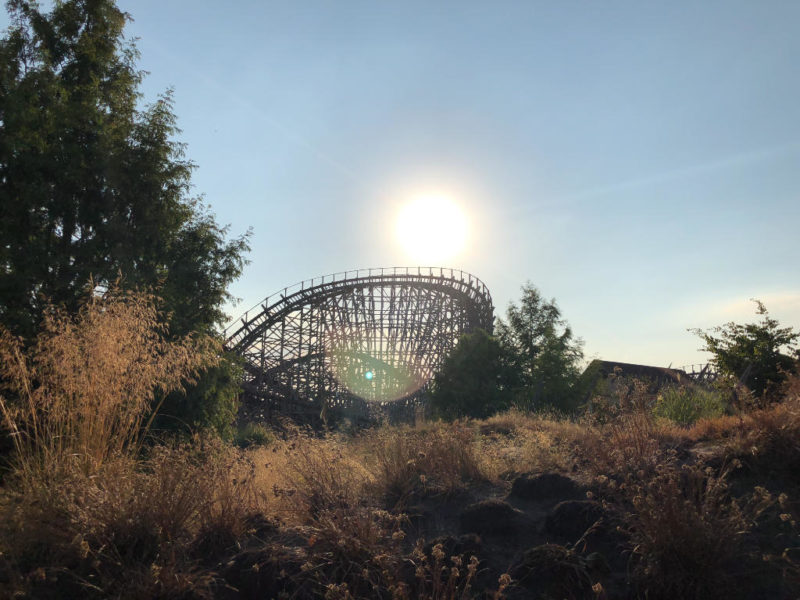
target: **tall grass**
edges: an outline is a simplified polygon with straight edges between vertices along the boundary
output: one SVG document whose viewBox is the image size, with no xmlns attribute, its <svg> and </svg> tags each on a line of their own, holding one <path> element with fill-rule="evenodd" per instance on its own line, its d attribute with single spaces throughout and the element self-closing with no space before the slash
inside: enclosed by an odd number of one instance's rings
<svg viewBox="0 0 800 600">
<path fill-rule="evenodd" d="M 207 338 L 187 337 L 170 342 L 154 296 L 141 293 L 111 292 L 103 296 L 92 295 L 73 317 L 53 307 L 46 312 L 39 335 L 27 345 L 0 328 L 0 380 L 4 386 L 0 400 L 0 417 L 13 442 L 10 470 L 0 494 L 0 554 L 21 589 L 36 597 L 40 588 L 60 590 L 57 596 L 177 597 L 190 592 L 197 597 L 206 596 L 213 577 L 198 569 L 190 553 L 196 544 L 220 548 L 242 532 L 244 516 L 253 507 L 253 496 L 240 485 L 234 489 L 234 478 L 247 479 L 248 467 L 228 449 L 198 441 L 188 445 L 157 445 L 142 455 L 142 442 L 161 396 L 180 389 L 200 370 L 217 362 L 217 346 Z"/>
<path fill-rule="evenodd" d="M 103 296 L 91 295 L 75 317 L 52 307 L 45 313 L 40 332 L 29 348 L 0 326 L 0 378 L 6 389 L 0 400 L 0 415 L 13 440 L 17 471 L 39 476 L 69 462 L 80 465 L 85 472 L 94 472 L 110 457 L 131 451 L 140 441 L 157 397 L 180 389 L 201 369 L 218 361 L 213 342 L 206 338 L 187 337 L 176 341 L 167 341 L 165 319 L 159 313 L 153 296 L 142 293 L 111 292 Z"/>
<path fill-rule="evenodd" d="M 363 437 L 359 442 L 367 467 L 372 475 L 373 487 L 390 509 L 404 507 L 411 497 L 438 494 L 452 494 L 470 483 L 486 479 L 477 450 L 477 433 L 474 427 L 465 423 L 457 422 L 449 425 L 435 424 L 421 429 L 407 428 L 380 429 Z"/>
<path fill-rule="evenodd" d="M 746 535 L 760 515 L 773 504 L 770 494 L 761 488 L 741 501 L 730 496 L 727 480 L 731 468 L 718 471 L 699 465 L 678 467 L 668 462 L 658 466 L 654 475 L 645 479 L 630 477 L 622 489 L 627 511 L 621 519 L 632 548 L 633 574 L 645 598 L 738 598 L 737 585 L 742 582 L 750 548 L 746 548 Z"/>
<path fill-rule="evenodd" d="M 241 449 L 212 438 L 140 444 L 159 394 L 178 388 L 215 357 L 212 343 L 188 338 L 169 344 L 151 296 L 120 294 L 91 300 L 75 319 L 51 310 L 40 335 L 27 349 L 6 332 L 0 334 L 0 378 L 8 385 L 0 402 L 1 416 L 15 443 L 14 471 L 0 489 L 0 585 L 26 597 L 213 598 L 251 581 L 254 597 L 444 599 L 492 597 L 486 570 L 499 568 L 470 555 L 447 555 L 448 542 L 430 541 L 403 511 L 452 510 L 452 502 L 502 496 L 518 473 L 558 471 L 585 482 L 625 537 L 605 541 L 627 545 L 631 574 L 642 597 L 736 597 L 738 588 L 755 589 L 738 575 L 760 553 L 774 555 L 766 578 L 798 580 L 795 543 L 798 509 L 793 488 L 773 499 L 742 476 L 790 483 L 800 466 L 800 383 L 790 381 L 785 402 L 734 417 L 704 418 L 687 427 L 654 417 L 652 391 L 631 381 L 617 387 L 621 401 L 580 421 L 513 411 L 484 420 L 378 428 L 351 435 L 317 435 L 285 426 L 280 435 L 257 427 L 242 432 Z M 686 447 L 699 441 L 722 464 L 743 463 L 737 474 L 696 464 Z M 504 573 L 493 597 L 501 598 L 511 581 Z M 580 585 L 563 593 L 584 598 Z M 499 550 L 487 541 L 476 553 Z M 530 511 L 531 518 L 542 518 L 541 506 Z"/>
</svg>

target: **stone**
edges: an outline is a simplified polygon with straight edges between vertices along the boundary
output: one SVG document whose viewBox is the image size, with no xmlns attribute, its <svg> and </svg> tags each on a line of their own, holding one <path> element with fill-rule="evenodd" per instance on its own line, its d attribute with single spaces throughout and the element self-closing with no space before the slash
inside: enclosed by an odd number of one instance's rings
<svg viewBox="0 0 800 600">
<path fill-rule="evenodd" d="M 509 498 L 531 502 L 549 502 L 580 498 L 583 490 L 569 477 L 555 473 L 535 474 L 524 474 L 516 478 L 513 483 Z"/>
<path fill-rule="evenodd" d="M 503 500 L 492 499 L 471 504 L 464 509 L 460 516 L 460 524 L 462 532 L 469 533 L 476 533 L 482 535 L 508 535 L 518 531 L 524 520 L 524 514 Z"/>
<path fill-rule="evenodd" d="M 545 519 L 544 531 L 555 538 L 573 544 L 579 540 L 590 527 L 606 515 L 598 502 L 583 500 L 566 500 L 557 504 Z"/>
</svg>

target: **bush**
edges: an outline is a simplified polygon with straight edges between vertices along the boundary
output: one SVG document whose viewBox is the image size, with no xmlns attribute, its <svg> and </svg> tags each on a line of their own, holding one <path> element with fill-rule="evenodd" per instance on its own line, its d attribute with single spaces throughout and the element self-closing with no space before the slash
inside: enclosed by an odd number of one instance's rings
<svg viewBox="0 0 800 600">
<path fill-rule="evenodd" d="M 679 468 L 669 463 L 660 465 L 653 476 L 646 479 L 631 477 L 625 482 L 621 529 L 628 535 L 632 551 L 631 562 L 634 581 L 639 587 L 640 597 L 654 598 L 720 598 L 755 597 L 746 593 L 748 570 L 762 558 L 748 546 L 745 535 L 759 516 L 775 502 L 763 488 L 756 488 L 753 493 L 740 500 L 731 498 L 727 481 L 730 469 L 717 472 L 701 464 Z"/>
<path fill-rule="evenodd" d="M 725 412 L 725 404 L 720 393 L 716 391 L 699 388 L 692 389 L 685 387 L 671 387 L 665 389 L 659 394 L 653 411 L 655 416 L 665 418 L 681 426 L 689 426 L 701 419 L 708 419 L 722 416 Z"/>
<path fill-rule="evenodd" d="M 239 395 L 241 391 L 242 369 L 239 359 L 228 352 L 223 352 L 217 364 L 198 373 L 196 384 L 188 387 L 185 391 L 174 392 L 164 397 L 152 429 L 170 433 L 191 434 L 202 431 L 212 432 L 226 440 L 231 440 L 235 434 L 235 421 L 239 406 Z"/>
<path fill-rule="evenodd" d="M 253 446 L 266 446 L 271 444 L 275 439 L 274 435 L 264 426 L 257 423 L 249 423 L 239 429 L 235 436 L 234 443 L 241 448 L 247 448 Z"/>
</svg>

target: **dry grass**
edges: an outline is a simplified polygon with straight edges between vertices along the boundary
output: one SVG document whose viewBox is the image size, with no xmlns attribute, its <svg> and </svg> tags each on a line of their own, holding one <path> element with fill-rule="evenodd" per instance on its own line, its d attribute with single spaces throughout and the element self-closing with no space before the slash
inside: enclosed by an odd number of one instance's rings
<svg viewBox="0 0 800 600">
<path fill-rule="evenodd" d="M 189 337 L 168 343 L 163 319 L 152 296 L 139 293 L 110 292 L 102 297 L 91 295 L 75 318 L 53 307 L 46 312 L 40 333 L 29 351 L 6 330 L 0 327 L 0 377 L 6 392 L 0 399 L 0 414 L 15 446 L 16 472 L 35 480 L 76 465 L 89 474 L 109 459 L 130 451 L 137 445 L 146 429 L 143 421 L 152 414 L 152 405 L 157 395 L 178 390 L 200 370 L 213 364 L 219 359 L 210 339 Z"/>
<path fill-rule="evenodd" d="M 626 401 L 578 421 L 512 411 L 484 420 L 377 428 L 349 436 L 284 429 L 269 445 L 239 449 L 208 437 L 141 447 L 150 407 L 156 394 L 178 388 L 195 370 L 213 360 L 213 347 L 199 340 L 166 343 L 151 298 L 141 295 L 92 300 L 75 320 L 53 312 L 29 354 L 7 334 L 0 336 L 3 376 L 11 391 L 0 402 L 6 427 L 14 433 L 15 466 L 0 493 L 0 586 L 30 597 L 209 598 L 219 596 L 231 577 L 254 597 L 431 599 L 452 600 L 478 597 L 479 560 L 468 555 L 447 555 L 443 545 L 408 538 L 416 533 L 403 512 L 425 498 L 429 507 L 447 506 L 450 499 L 473 501 L 486 489 L 497 496 L 520 473 L 562 472 L 592 485 L 627 538 L 634 592 L 646 597 L 716 598 L 741 596 L 764 576 L 754 562 L 765 563 L 780 595 L 800 579 L 796 547 L 798 508 L 794 490 L 765 490 L 745 481 L 771 480 L 790 485 L 800 470 L 800 383 L 790 378 L 784 403 L 730 417 L 702 420 L 687 429 L 651 417 L 649 390 L 634 383 L 619 387 Z M 699 442 L 711 449 L 716 468 L 696 463 L 688 449 Z M 491 592 L 492 582 L 480 581 L 484 597 L 502 597 L 511 582 L 505 574 Z M 583 597 L 578 587 L 563 594 Z M 736 473 L 726 465 L 744 464 Z M 605 589 L 593 584 L 596 597 Z"/>
<path fill-rule="evenodd" d="M 142 443 L 157 395 L 179 390 L 199 370 L 217 361 L 216 346 L 209 340 L 189 337 L 169 343 L 154 297 L 146 294 L 111 292 L 104 297 L 92 296 L 74 318 L 52 308 L 45 317 L 41 332 L 28 350 L 6 331 L 0 331 L 0 377 L 6 387 L 0 401 L 0 416 L 14 443 L 11 468 L 0 495 L 0 548 L 9 577 L 35 596 L 39 589 L 56 586 L 66 596 L 94 595 L 128 597 L 207 596 L 213 579 L 190 553 L 195 546 L 220 548 L 243 534 L 245 515 L 256 508 L 255 495 L 233 480 L 239 472 L 253 471 L 232 449 L 199 441 L 188 445 L 156 446 L 142 456 Z"/>
<path fill-rule="evenodd" d="M 704 442 L 714 446 L 719 457 L 730 460 L 737 459 L 743 463 L 747 470 L 755 475 L 767 476 L 776 473 L 790 474 L 800 472 L 800 395 L 788 394 L 784 401 L 733 416 L 725 416 L 709 420 L 702 420 L 685 432 L 685 437 L 692 442 Z"/>
<path fill-rule="evenodd" d="M 668 423 L 654 420 L 648 411 L 637 410 L 630 412 L 622 413 L 612 420 L 602 424 L 591 424 L 586 426 L 581 437 L 576 443 L 575 451 L 581 466 L 589 475 L 606 475 L 610 477 L 623 477 L 628 473 L 641 471 L 652 473 L 656 467 L 667 458 L 682 441 L 680 429 Z"/>
<path fill-rule="evenodd" d="M 487 478 L 481 468 L 477 448 L 476 430 L 469 424 L 456 422 L 450 425 L 435 424 L 422 428 L 383 428 L 366 434 L 356 441 L 356 447 L 371 475 L 371 490 L 381 498 L 388 508 L 402 509 L 413 495 L 421 496 L 454 493 L 472 483 L 483 481 Z"/>
<path fill-rule="evenodd" d="M 251 452 L 255 463 L 265 467 L 256 470 L 256 479 L 260 488 L 273 490 L 270 508 L 276 516 L 300 524 L 324 510 L 353 507 L 373 503 L 395 510 L 403 510 L 410 498 L 452 494 L 475 482 L 486 481 L 488 477 L 479 453 L 481 447 L 476 427 L 466 424 L 432 424 L 422 428 L 400 427 L 386 427 L 365 431 L 353 437 L 332 434 L 321 438 L 295 429 L 287 438 Z"/>
<path fill-rule="evenodd" d="M 647 478 L 632 476 L 620 487 L 617 508 L 624 511 L 620 519 L 631 543 L 633 575 L 643 594 L 650 598 L 705 598 L 738 597 L 738 590 L 752 565 L 748 555 L 754 549 L 746 547 L 746 535 L 763 512 L 773 504 L 770 494 L 760 487 L 743 500 L 731 499 L 727 478 L 730 473 L 728 468 L 718 472 L 700 465 L 678 467 L 667 462 L 658 466 L 654 475 Z"/>
<path fill-rule="evenodd" d="M 179 597 L 189 592 L 198 597 L 208 596 L 214 578 L 199 563 L 229 551 L 248 530 L 248 517 L 260 511 L 259 494 L 247 480 L 254 466 L 237 452 L 216 442 L 198 441 L 191 444 L 155 448 L 145 460 L 122 457 L 108 461 L 89 478 L 77 470 L 69 477 L 19 489 L 11 488 L 4 491 L 3 551 L 13 559 L 15 567 L 31 591 L 38 588 L 38 572 L 60 577 L 62 584 L 82 595 L 94 592 L 100 596 L 141 597 Z"/>
<path fill-rule="evenodd" d="M 370 476 L 364 465 L 355 459 L 346 444 L 339 443 L 336 437 L 318 438 L 298 432 L 291 436 L 289 440 L 273 446 L 271 450 L 260 450 L 255 455 L 263 460 L 266 456 L 265 468 L 271 472 L 266 474 L 261 483 L 272 484 L 272 491 L 275 501 L 273 505 L 279 515 L 286 519 L 303 524 L 314 520 L 326 511 L 341 509 L 345 510 L 359 505 Z"/>
<path fill-rule="evenodd" d="M 550 414 L 533 414 L 512 410 L 489 418 L 479 423 L 478 428 L 481 434 L 479 445 L 482 469 L 491 480 L 509 481 L 520 474 L 534 472 L 571 472 L 575 463 L 574 449 L 578 440 L 583 436 L 585 428 L 582 424 Z"/>
</svg>

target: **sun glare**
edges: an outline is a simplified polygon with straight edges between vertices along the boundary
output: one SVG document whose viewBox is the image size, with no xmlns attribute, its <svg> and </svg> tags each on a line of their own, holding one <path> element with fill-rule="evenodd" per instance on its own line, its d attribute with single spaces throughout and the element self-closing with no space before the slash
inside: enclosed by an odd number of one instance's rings
<svg viewBox="0 0 800 600">
<path fill-rule="evenodd" d="M 419 196 L 401 208 L 396 221 L 396 233 L 399 243 L 411 259 L 421 264 L 430 265 L 440 265 L 458 255 L 464 248 L 467 235 L 467 220 L 461 208 L 449 198 L 437 195 Z"/>
</svg>

